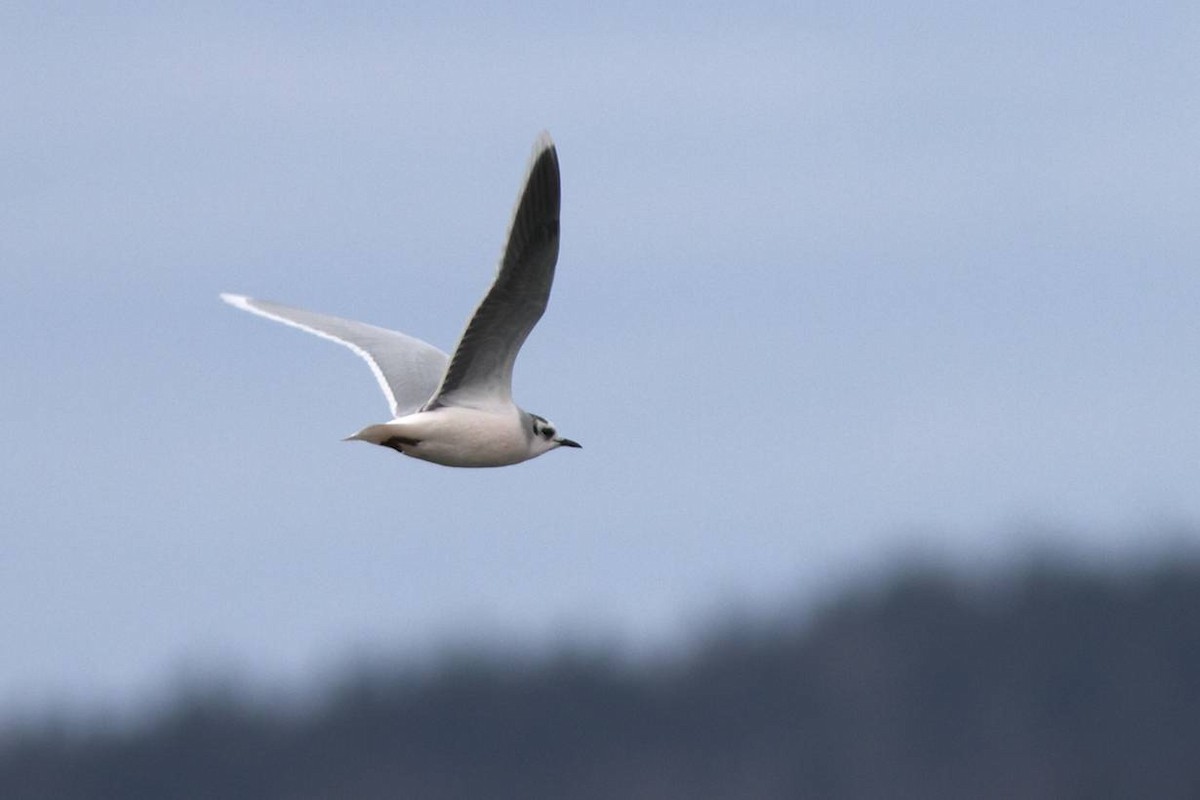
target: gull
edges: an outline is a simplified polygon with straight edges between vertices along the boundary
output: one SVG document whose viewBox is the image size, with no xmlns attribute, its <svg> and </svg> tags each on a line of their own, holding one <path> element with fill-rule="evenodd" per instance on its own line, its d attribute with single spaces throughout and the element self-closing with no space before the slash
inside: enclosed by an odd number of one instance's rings
<svg viewBox="0 0 1200 800">
<path fill-rule="evenodd" d="M 366 427 L 345 439 L 371 442 L 417 459 L 453 467 L 493 467 L 520 463 L 562 446 L 576 448 L 582 445 L 559 435 L 553 422 L 519 408 L 512 399 L 512 371 L 519 349 L 547 307 L 559 248 L 560 179 L 556 148 L 547 132 L 537 138 L 509 228 L 507 239 L 493 283 L 469 321 L 451 357 L 420 339 L 381 327 L 235 294 L 220 294 L 230 305 L 345 345 L 366 360 L 390 404 L 393 420 Z"/>
</svg>

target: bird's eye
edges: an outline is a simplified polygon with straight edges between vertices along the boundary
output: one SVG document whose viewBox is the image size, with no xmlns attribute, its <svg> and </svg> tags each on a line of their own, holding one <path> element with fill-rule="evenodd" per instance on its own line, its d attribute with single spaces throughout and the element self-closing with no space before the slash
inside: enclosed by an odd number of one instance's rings
<svg viewBox="0 0 1200 800">
<path fill-rule="evenodd" d="M 546 428 L 542 431 L 546 438 L 553 438 L 555 432 L 553 428 Z"/>
</svg>

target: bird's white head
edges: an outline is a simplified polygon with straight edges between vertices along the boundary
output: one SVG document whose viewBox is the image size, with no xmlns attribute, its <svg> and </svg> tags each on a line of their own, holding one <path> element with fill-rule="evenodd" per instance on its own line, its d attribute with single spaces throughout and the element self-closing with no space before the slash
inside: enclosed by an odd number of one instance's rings
<svg viewBox="0 0 1200 800">
<path fill-rule="evenodd" d="M 539 455 L 550 450 L 563 446 L 575 448 L 582 448 L 579 443 L 559 435 L 556 426 L 545 418 L 535 414 L 530 414 L 532 436 L 531 447 L 535 455 Z"/>
</svg>

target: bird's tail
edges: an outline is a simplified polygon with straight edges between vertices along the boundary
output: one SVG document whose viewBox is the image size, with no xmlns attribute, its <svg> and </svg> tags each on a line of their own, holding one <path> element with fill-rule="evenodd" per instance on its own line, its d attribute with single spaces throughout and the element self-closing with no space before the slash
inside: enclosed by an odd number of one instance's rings
<svg viewBox="0 0 1200 800">
<path fill-rule="evenodd" d="M 343 439 L 343 441 L 364 441 L 376 444 L 381 444 L 387 440 L 397 436 L 397 432 L 391 423 L 382 423 L 368 426 L 353 434 Z"/>
</svg>

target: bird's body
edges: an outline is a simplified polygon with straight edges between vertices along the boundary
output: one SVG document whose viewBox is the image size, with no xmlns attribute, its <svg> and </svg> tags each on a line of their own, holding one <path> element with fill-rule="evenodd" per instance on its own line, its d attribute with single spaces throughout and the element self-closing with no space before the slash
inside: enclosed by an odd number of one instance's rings
<svg viewBox="0 0 1200 800">
<path fill-rule="evenodd" d="M 367 361 L 391 404 L 393 420 L 369 426 L 347 438 L 381 445 L 418 459 L 449 466 L 466 467 L 504 466 L 524 461 L 561 446 L 580 447 L 576 442 L 559 436 L 549 420 L 521 409 L 512 401 L 511 384 L 513 366 L 520 347 L 544 311 L 549 297 L 558 253 L 560 182 L 556 149 L 544 132 L 536 142 L 524 186 L 518 200 L 498 272 L 490 289 L 476 309 L 451 357 L 419 339 L 380 327 L 238 295 L 222 294 L 222 299 L 234 306 L 346 345 Z"/>
<path fill-rule="evenodd" d="M 447 466 L 469 467 L 502 466 L 518 463 L 553 448 L 534 452 L 531 445 L 536 441 L 527 415 L 514 405 L 507 409 L 476 409 L 461 407 L 443 407 L 428 411 L 421 411 L 365 428 L 349 438 L 387 446 L 411 457 Z"/>
</svg>

